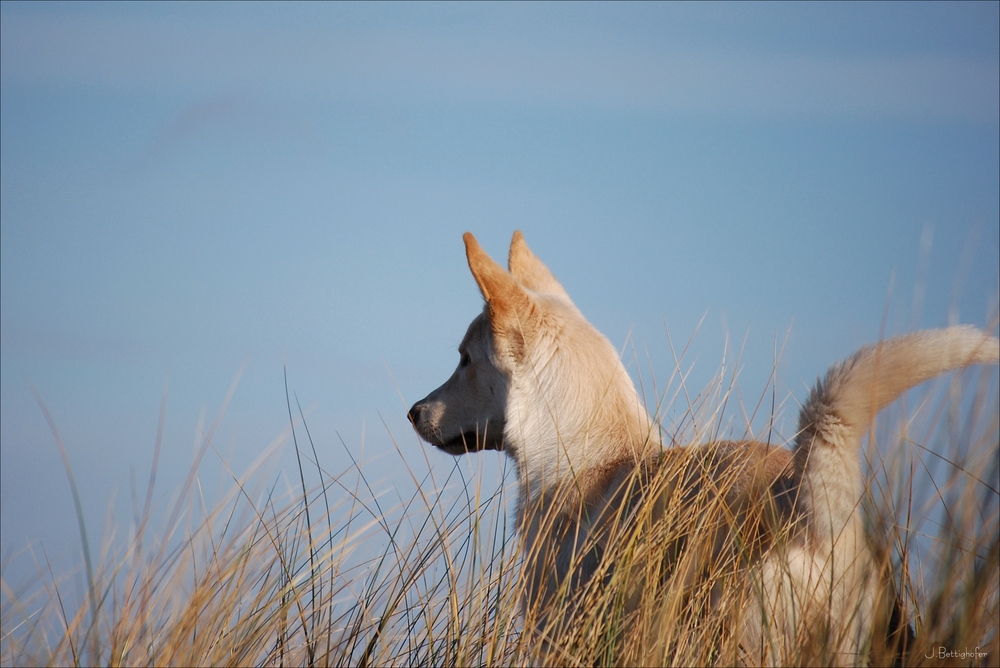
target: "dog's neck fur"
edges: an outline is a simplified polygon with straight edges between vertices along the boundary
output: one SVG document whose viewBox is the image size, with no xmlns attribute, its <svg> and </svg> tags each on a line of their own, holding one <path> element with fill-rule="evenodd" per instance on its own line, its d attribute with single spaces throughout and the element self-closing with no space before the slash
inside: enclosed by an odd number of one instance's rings
<svg viewBox="0 0 1000 668">
<path fill-rule="evenodd" d="M 612 344 L 587 322 L 572 303 L 557 296 L 535 294 L 534 298 L 548 302 L 546 311 L 557 327 L 547 330 L 559 333 L 548 340 L 535 340 L 511 377 L 505 421 L 505 447 L 516 463 L 522 490 L 522 504 L 535 505 L 542 499 L 559 498 L 561 504 L 593 503 L 610 478 L 623 464 L 635 462 L 660 446 L 659 434 Z M 557 341 L 566 336 L 589 339 L 587 346 L 558 346 Z M 602 378 L 602 383 L 580 382 L 581 378 Z M 585 356 L 573 351 L 589 351 Z M 565 396 L 568 387 L 573 396 Z"/>
</svg>

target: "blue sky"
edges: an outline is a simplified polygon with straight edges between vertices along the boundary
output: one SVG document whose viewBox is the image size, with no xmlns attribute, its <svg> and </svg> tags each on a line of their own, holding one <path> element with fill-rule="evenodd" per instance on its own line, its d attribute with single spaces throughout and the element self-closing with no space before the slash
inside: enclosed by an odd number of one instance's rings
<svg viewBox="0 0 1000 668">
<path fill-rule="evenodd" d="M 592 322 L 662 385 L 675 369 L 667 335 L 680 348 L 694 335 L 684 366 L 695 392 L 741 349 L 739 385 L 751 405 L 765 388 L 779 346 L 778 387 L 786 436 L 806 388 L 830 363 L 879 336 L 956 321 L 996 325 L 1000 252 L 1000 7 L 997 3 L 559 4 L 18 4 L 0 4 L 0 411 L 2 557 L 31 572 L 29 544 L 74 564 L 79 547 L 70 493 L 54 442 L 30 388 L 44 399 L 66 444 L 94 535 L 107 521 L 128 522 L 131 474 L 144 495 L 164 384 L 168 395 L 157 503 L 165 506 L 188 470 L 201 414 L 210 423 L 241 368 L 240 382 L 202 467 L 205 480 L 226 482 L 220 458 L 239 471 L 266 450 L 288 424 L 282 372 L 305 407 L 321 459 L 331 472 L 349 467 L 345 444 L 388 486 L 403 475 L 393 441 L 408 455 L 447 471 L 451 459 L 421 446 L 405 421 L 405 409 L 450 375 L 465 326 L 481 305 L 465 263 L 460 234 L 469 229 L 498 260 L 504 258 L 512 231 L 519 228 Z M 274 460 L 274 475 L 295 474 L 287 448 Z"/>
</svg>

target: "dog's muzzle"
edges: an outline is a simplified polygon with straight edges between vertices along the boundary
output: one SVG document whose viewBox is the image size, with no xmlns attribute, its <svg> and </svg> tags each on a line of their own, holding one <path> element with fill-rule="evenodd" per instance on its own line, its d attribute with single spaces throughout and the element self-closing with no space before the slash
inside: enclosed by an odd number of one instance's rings
<svg viewBox="0 0 1000 668">
<path fill-rule="evenodd" d="M 497 424 L 488 424 L 485 429 L 481 429 L 477 426 L 470 429 L 466 429 L 451 437 L 445 436 L 435 422 L 433 407 L 423 399 L 412 406 L 406 416 L 419 436 L 429 443 L 450 454 L 456 455 L 484 450 L 503 450 L 503 420 Z"/>
</svg>

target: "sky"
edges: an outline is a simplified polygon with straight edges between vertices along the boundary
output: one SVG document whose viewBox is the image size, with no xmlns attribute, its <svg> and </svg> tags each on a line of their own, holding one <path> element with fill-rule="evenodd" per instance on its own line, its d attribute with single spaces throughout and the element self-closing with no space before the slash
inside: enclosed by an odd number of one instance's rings
<svg viewBox="0 0 1000 668">
<path fill-rule="evenodd" d="M 298 476 L 288 444 L 285 384 L 304 408 L 319 457 L 330 472 L 363 462 L 376 486 L 394 487 L 414 462 L 446 472 L 453 460 L 421 444 L 405 420 L 406 408 L 448 378 L 458 360 L 457 345 L 482 303 L 465 261 L 461 235 L 468 229 L 501 263 L 516 228 L 558 277 L 583 313 L 620 349 L 634 377 L 666 386 L 682 348 L 687 387 L 699 392 L 721 367 L 737 372 L 742 403 L 755 406 L 775 372 L 779 432 L 788 437 L 808 387 L 831 363 L 881 336 L 962 321 L 996 328 L 1000 255 L 1000 7 L 997 3 L 555 4 L 1 3 L 0 14 L 0 539 L 6 580 L 32 574 L 42 547 L 59 569 L 79 563 L 79 542 L 71 492 L 43 404 L 64 442 L 94 542 L 132 517 L 132 488 L 145 495 L 162 401 L 167 401 L 154 503 L 164 508 L 183 483 L 204 427 L 225 409 L 200 470 L 207 495 L 274 447 L 268 475 L 277 480 Z M 498 468 L 503 454 L 483 453 L 471 467 Z"/>
</svg>

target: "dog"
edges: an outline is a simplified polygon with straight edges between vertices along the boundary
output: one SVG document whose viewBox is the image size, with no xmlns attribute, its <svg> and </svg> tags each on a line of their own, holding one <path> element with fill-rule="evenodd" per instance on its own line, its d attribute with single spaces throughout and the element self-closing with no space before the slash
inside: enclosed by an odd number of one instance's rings
<svg viewBox="0 0 1000 668">
<path fill-rule="evenodd" d="M 869 345 L 827 371 L 802 408 L 792 450 L 750 441 L 667 448 L 612 344 L 586 320 L 548 268 L 530 251 L 520 231 L 513 233 L 506 270 L 489 257 L 470 232 L 463 235 L 468 264 L 486 305 L 471 323 L 459 347 L 460 363 L 448 381 L 411 407 L 407 416 L 421 439 L 454 456 L 481 450 L 502 450 L 514 460 L 518 476 L 518 523 L 523 554 L 524 605 L 544 643 L 543 660 L 558 661 L 558 637 L 583 610 L 576 593 L 615 586 L 623 615 L 641 608 L 641 600 L 662 583 L 687 591 L 686 604 L 706 609 L 720 602 L 719 578 L 736 573 L 740 592 L 732 635 L 742 664 L 786 664 L 816 661 L 837 665 L 866 664 L 879 582 L 859 511 L 864 488 L 859 451 L 862 438 L 878 412 L 910 388 L 946 372 L 974 364 L 993 364 L 1000 358 L 1000 340 L 969 325 L 917 332 Z"/>
</svg>

